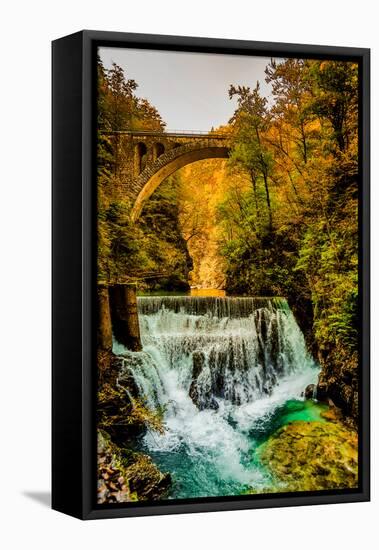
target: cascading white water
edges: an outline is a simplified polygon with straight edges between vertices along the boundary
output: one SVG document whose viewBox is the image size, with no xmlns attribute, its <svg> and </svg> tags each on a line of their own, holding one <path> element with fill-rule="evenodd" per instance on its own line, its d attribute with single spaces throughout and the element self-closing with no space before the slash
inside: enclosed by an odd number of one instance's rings
<svg viewBox="0 0 379 550">
<path fill-rule="evenodd" d="M 129 352 L 115 342 L 114 352 L 124 355 L 124 371 L 133 377 L 141 396 L 150 408 L 164 410 L 165 434 L 147 433 L 142 444 L 162 468 L 171 472 L 176 481 L 174 497 L 208 496 L 236 494 L 251 486 L 268 485 L 267 474 L 252 461 L 253 451 L 257 443 L 256 434 L 265 430 L 276 410 L 292 399 L 300 399 L 301 393 L 308 384 L 316 381 L 318 369 L 307 352 L 303 336 L 285 299 L 271 298 L 143 297 L 138 300 L 143 351 L 138 353 Z"/>
</svg>

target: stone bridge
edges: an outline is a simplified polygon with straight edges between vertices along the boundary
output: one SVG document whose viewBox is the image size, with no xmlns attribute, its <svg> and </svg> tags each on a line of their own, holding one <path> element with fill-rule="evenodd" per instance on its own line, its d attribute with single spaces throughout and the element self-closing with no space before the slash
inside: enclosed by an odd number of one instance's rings
<svg viewBox="0 0 379 550">
<path fill-rule="evenodd" d="M 213 132 L 205 133 L 186 131 L 167 131 L 163 132 L 141 131 L 121 131 L 119 132 L 108 132 L 117 142 L 117 150 L 120 151 L 119 160 L 121 167 L 121 176 L 127 187 L 128 195 L 132 197 L 134 201 L 132 216 L 134 222 L 138 220 L 145 202 L 165 179 L 179 169 L 188 164 L 201 160 L 213 158 L 227 158 L 229 153 L 228 140 L 226 135 Z"/>
</svg>

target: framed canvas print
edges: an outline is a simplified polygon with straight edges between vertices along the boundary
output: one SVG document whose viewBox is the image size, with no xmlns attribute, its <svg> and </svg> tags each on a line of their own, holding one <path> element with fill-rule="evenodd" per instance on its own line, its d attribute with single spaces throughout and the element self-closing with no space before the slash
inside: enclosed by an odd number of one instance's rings
<svg viewBox="0 0 379 550">
<path fill-rule="evenodd" d="M 83 519 L 361 501 L 369 500 L 369 49 L 348 48 L 85 31 L 53 41 L 53 508 Z"/>
</svg>

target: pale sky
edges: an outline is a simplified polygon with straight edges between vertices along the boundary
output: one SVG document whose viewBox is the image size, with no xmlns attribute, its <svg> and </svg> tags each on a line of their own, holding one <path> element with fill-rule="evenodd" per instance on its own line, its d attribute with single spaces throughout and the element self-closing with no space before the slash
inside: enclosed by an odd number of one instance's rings
<svg viewBox="0 0 379 550">
<path fill-rule="evenodd" d="M 114 61 L 124 69 L 126 77 L 135 80 L 139 86 L 136 91 L 137 96 L 148 99 L 151 104 L 157 108 L 162 118 L 167 124 L 167 129 L 207 131 L 227 123 L 235 110 L 236 100 L 229 100 L 228 89 L 230 84 L 254 87 L 259 79 L 262 94 L 269 97 L 271 88 L 264 81 L 264 70 L 270 58 L 259 57 L 164 51 L 106 47 L 100 47 L 99 53 L 105 67 L 109 69 Z"/>
</svg>

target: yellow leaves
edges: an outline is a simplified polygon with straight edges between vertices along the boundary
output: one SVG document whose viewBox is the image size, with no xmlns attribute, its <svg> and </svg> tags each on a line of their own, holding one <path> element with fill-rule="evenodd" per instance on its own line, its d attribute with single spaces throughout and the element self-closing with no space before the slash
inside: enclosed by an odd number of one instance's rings
<svg viewBox="0 0 379 550">
<path fill-rule="evenodd" d="M 219 252 L 219 240 L 223 238 L 223 232 L 218 219 L 218 207 L 224 201 L 233 180 L 229 176 L 225 160 L 212 159 L 197 162 L 187 166 L 179 171 L 181 186 L 179 216 L 182 233 L 187 242 L 188 249 L 194 264 L 190 277 L 190 284 L 194 286 L 211 287 L 219 287 L 223 285 L 224 279 L 224 269 L 223 260 Z M 238 176 L 238 187 L 246 184 L 246 180 Z"/>
</svg>

